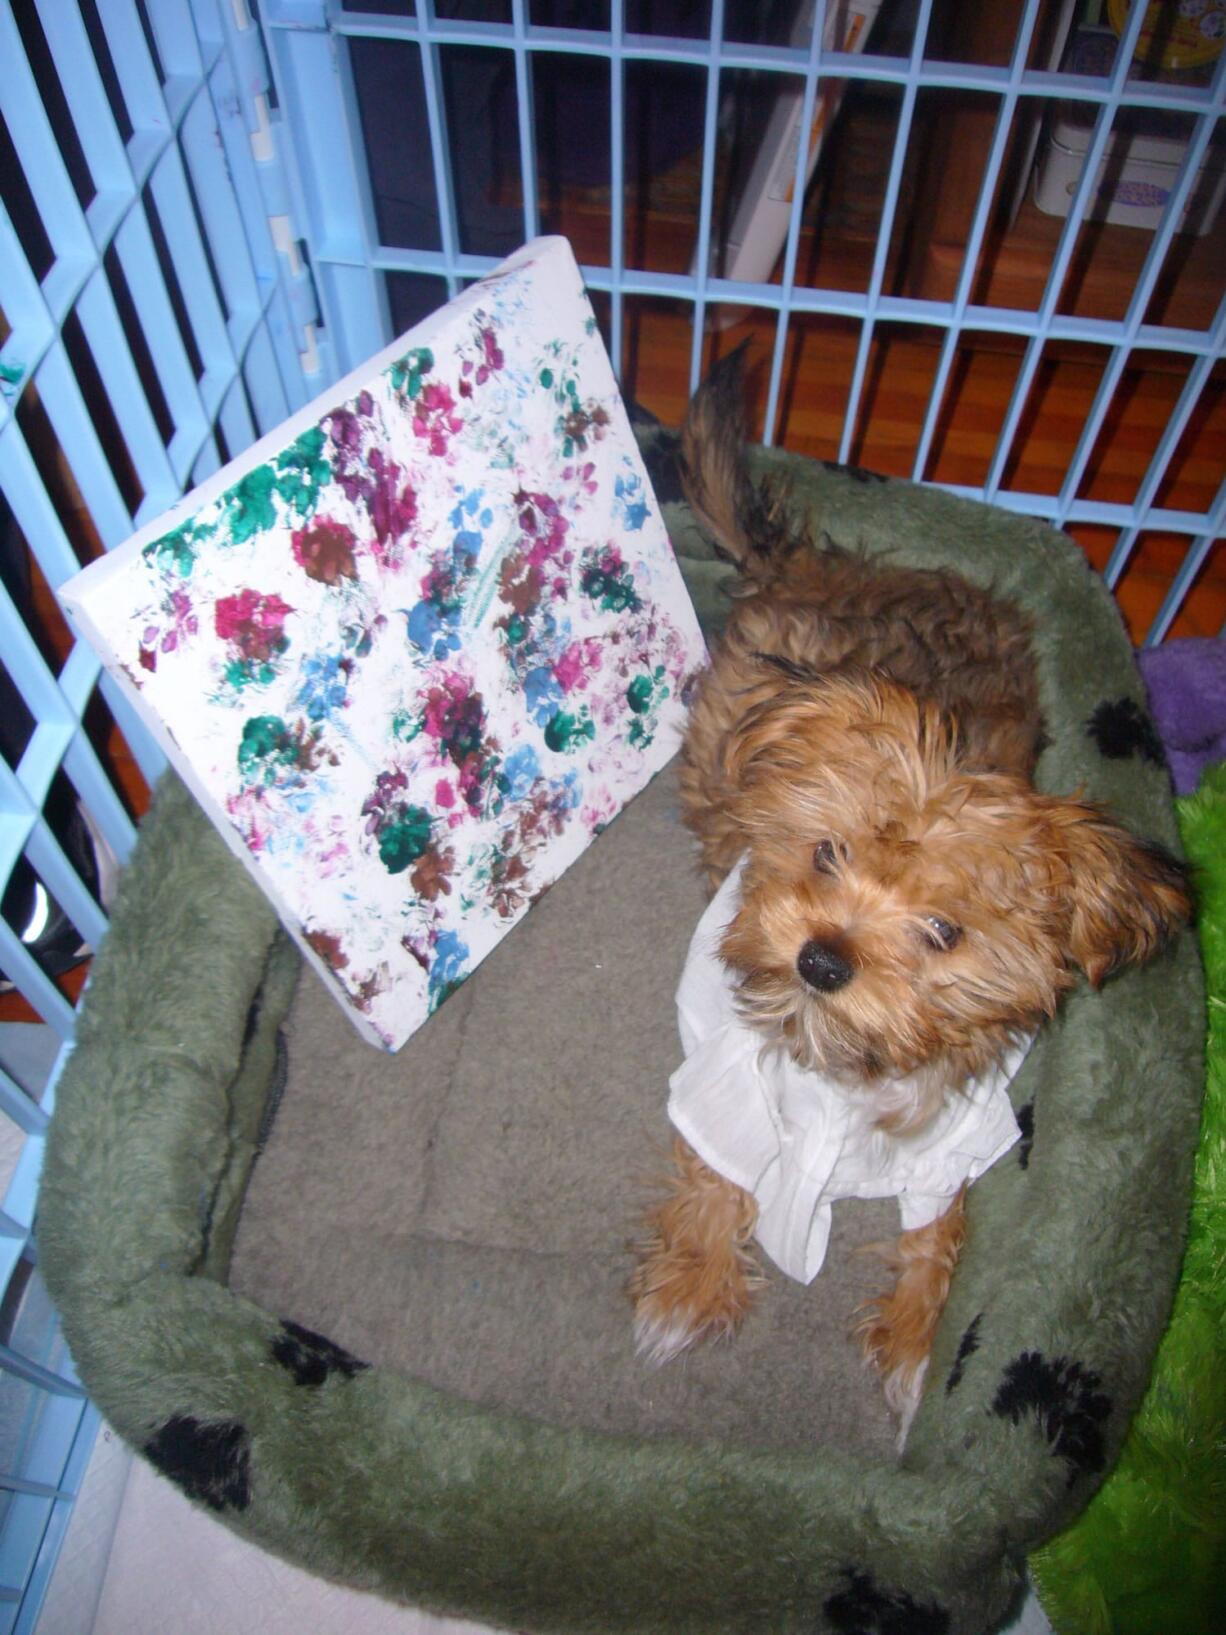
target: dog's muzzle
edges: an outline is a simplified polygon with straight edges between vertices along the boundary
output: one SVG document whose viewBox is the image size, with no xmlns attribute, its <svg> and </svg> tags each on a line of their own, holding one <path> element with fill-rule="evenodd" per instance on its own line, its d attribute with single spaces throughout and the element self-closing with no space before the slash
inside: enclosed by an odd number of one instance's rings
<svg viewBox="0 0 1226 1635">
<path fill-rule="evenodd" d="M 815 938 L 803 944 L 797 959 L 797 970 L 806 983 L 819 992 L 830 993 L 842 988 L 851 981 L 854 973 L 853 968 L 835 949 Z"/>
</svg>

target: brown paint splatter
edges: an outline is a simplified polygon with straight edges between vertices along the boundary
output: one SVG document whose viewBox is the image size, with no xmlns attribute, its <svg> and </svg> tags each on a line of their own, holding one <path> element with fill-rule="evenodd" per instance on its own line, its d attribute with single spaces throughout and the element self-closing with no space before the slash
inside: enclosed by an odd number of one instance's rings
<svg viewBox="0 0 1226 1635">
<path fill-rule="evenodd" d="M 310 578 L 330 586 L 345 578 L 353 580 L 358 577 L 352 546 L 352 534 L 341 524 L 321 519 L 308 528 L 297 530 L 292 535 L 293 553 L 296 560 Z"/>
<path fill-rule="evenodd" d="M 338 972 L 348 967 L 348 957 L 344 952 L 340 939 L 336 934 L 320 930 L 306 933 L 306 942 L 329 968 Z"/>
</svg>

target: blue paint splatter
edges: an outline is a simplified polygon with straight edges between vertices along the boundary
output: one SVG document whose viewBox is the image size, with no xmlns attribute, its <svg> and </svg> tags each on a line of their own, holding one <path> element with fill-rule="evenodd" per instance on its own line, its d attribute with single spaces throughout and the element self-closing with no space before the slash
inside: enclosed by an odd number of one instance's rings
<svg viewBox="0 0 1226 1635">
<path fill-rule="evenodd" d="M 407 620 L 407 633 L 411 644 L 440 661 L 461 647 L 460 624 L 466 595 L 482 544 L 481 533 L 462 528 L 455 536 L 449 551 L 441 552 L 434 558 L 434 564 L 422 580 L 423 596 L 413 608 L 400 610 Z M 452 513 L 453 521 L 462 514 L 460 505 Z"/>
<path fill-rule="evenodd" d="M 503 766 L 501 788 L 506 798 L 514 802 L 524 800 L 542 774 L 534 746 L 525 744 L 513 751 L 506 759 Z"/>
<path fill-rule="evenodd" d="M 438 936 L 434 945 L 428 981 L 430 1011 L 434 1011 L 468 976 L 469 948 L 454 931 L 443 931 Z"/>
<path fill-rule="evenodd" d="M 613 501 L 615 511 L 624 529 L 629 532 L 636 532 L 642 529 L 649 515 L 649 509 L 645 499 L 642 480 L 637 473 L 631 471 L 615 478 Z"/>
<path fill-rule="evenodd" d="M 313 722 L 328 719 L 346 704 L 348 675 L 341 669 L 340 661 L 335 655 L 320 653 L 307 656 L 301 667 L 302 683 L 295 701 Z"/>
<path fill-rule="evenodd" d="M 531 718 L 537 726 L 546 726 L 559 710 L 562 703 L 562 691 L 550 665 L 541 665 L 531 670 L 524 676 L 523 683 L 526 704 Z"/>
</svg>

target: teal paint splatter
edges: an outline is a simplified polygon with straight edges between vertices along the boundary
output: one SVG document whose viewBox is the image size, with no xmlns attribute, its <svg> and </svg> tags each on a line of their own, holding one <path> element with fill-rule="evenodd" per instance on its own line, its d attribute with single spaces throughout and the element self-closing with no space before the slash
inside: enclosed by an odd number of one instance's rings
<svg viewBox="0 0 1226 1635">
<path fill-rule="evenodd" d="M 380 858 L 388 872 L 394 874 L 402 872 L 424 855 L 431 843 L 432 821 L 429 812 L 404 798 L 409 780 L 402 769 L 383 770 L 376 775 L 374 787 L 361 808 L 361 815 L 367 819 L 365 834 L 375 836 Z"/>
<path fill-rule="evenodd" d="M 635 589 L 633 576 L 614 547 L 610 546 L 598 553 L 594 552 L 586 554 L 580 583 L 583 593 L 598 603 L 604 612 L 622 613 L 639 610 L 640 601 Z"/>
<path fill-rule="evenodd" d="M 540 385 L 551 394 L 558 411 L 555 430 L 563 457 L 569 459 L 586 450 L 590 440 L 602 439 L 609 424 L 609 414 L 604 405 L 594 398 L 586 404 L 582 401 L 576 376 L 570 372 L 574 365 L 573 357 L 568 363 L 561 342 L 555 341 L 547 349 L 558 361 L 558 367 L 542 366 L 536 375 Z"/>
<path fill-rule="evenodd" d="M 244 543 L 257 533 L 274 527 L 278 518 L 273 498 L 276 488 L 276 475 L 272 465 L 267 463 L 254 469 L 223 495 L 225 528 L 231 543 Z"/>
<path fill-rule="evenodd" d="M 300 522 L 313 514 L 324 486 L 332 480 L 331 466 L 322 453 L 327 439 L 322 427 L 312 427 L 272 461 L 261 464 L 224 492 L 210 509 L 216 518 L 211 523 L 197 516 L 144 547 L 143 555 L 163 572 L 188 578 L 194 568 L 200 543 L 211 538 L 221 527 L 221 544 L 244 544 L 257 534 L 274 528 L 278 521 L 277 498 Z"/>
<path fill-rule="evenodd" d="M 199 541 L 208 539 L 215 531 L 214 527 L 193 519 L 144 546 L 142 553 L 144 559 L 155 566 L 164 575 L 172 574 L 184 579 L 190 577 L 197 558 Z"/>
<path fill-rule="evenodd" d="M 548 748 L 557 753 L 573 753 L 585 743 L 595 738 L 595 723 L 584 709 L 578 716 L 566 711 L 560 711 L 551 718 L 545 727 L 544 738 Z"/>
<path fill-rule="evenodd" d="M 429 348 L 415 348 L 391 365 L 389 377 L 392 388 L 395 392 L 407 396 L 411 401 L 420 395 L 424 378 L 434 367 L 434 356 Z"/>
<path fill-rule="evenodd" d="M 666 683 L 666 671 L 664 665 L 658 665 L 651 674 L 643 673 L 633 678 L 626 692 L 626 702 L 633 717 L 627 734 L 628 742 L 637 749 L 646 749 L 653 740 L 658 723 L 659 708 L 670 695 L 670 690 Z"/>
<path fill-rule="evenodd" d="M 275 488 L 282 501 L 298 520 L 303 521 L 313 515 L 323 488 L 331 481 L 332 471 L 329 462 L 323 456 L 326 437 L 322 426 L 313 426 L 277 457 Z"/>
<path fill-rule="evenodd" d="M 223 678 L 226 684 L 235 691 L 241 691 L 250 686 L 266 686 L 276 679 L 277 671 L 269 662 L 258 663 L 239 657 L 228 660 L 223 669 Z"/>
<path fill-rule="evenodd" d="M 645 675 L 640 675 L 633 680 L 627 690 L 627 701 L 631 710 L 638 714 L 644 714 L 650 707 L 653 688 L 651 678 Z"/>
<path fill-rule="evenodd" d="M 390 722 L 391 737 L 397 742 L 408 743 L 417 737 L 423 728 L 422 718 L 416 713 L 411 713 L 402 707 L 393 712 Z"/>
<path fill-rule="evenodd" d="M 429 846 L 431 835 L 431 819 L 429 813 L 417 806 L 409 806 L 402 809 L 399 815 L 381 827 L 378 836 L 378 847 L 380 858 L 389 873 L 395 874 L 402 872 L 423 855 Z"/>
<path fill-rule="evenodd" d="M 290 729 L 281 717 L 273 715 L 250 717 L 244 724 L 237 754 L 237 763 L 244 783 L 249 786 L 258 782 L 268 788 L 276 783 L 281 772 L 290 767 L 310 765 L 310 750 L 301 736 Z"/>
</svg>

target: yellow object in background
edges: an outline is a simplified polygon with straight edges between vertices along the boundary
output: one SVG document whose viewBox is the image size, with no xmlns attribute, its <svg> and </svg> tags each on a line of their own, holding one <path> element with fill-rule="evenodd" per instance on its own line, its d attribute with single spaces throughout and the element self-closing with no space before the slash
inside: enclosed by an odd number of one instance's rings
<svg viewBox="0 0 1226 1635">
<path fill-rule="evenodd" d="M 1202 66 L 1215 60 L 1226 41 L 1226 0 L 1155 0 L 1148 8 L 1135 53 L 1136 59 L 1152 69 L 1179 70 Z M 1129 0 L 1107 0 L 1108 20 L 1117 35 L 1123 36 L 1130 7 Z"/>
</svg>

